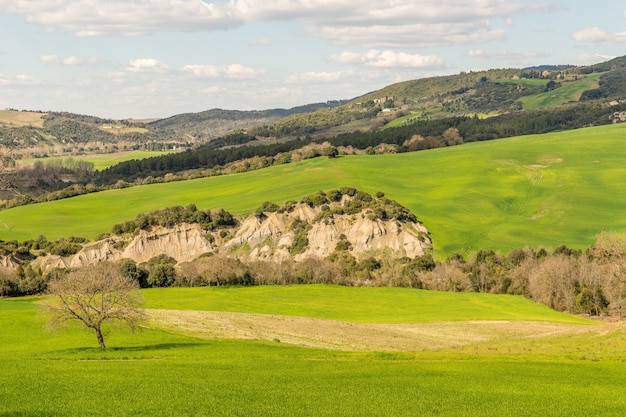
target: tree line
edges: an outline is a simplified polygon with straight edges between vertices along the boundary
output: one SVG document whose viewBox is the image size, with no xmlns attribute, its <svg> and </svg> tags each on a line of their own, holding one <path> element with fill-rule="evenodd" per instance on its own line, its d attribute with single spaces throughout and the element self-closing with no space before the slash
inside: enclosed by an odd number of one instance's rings
<svg viewBox="0 0 626 417">
<path fill-rule="evenodd" d="M 552 249 L 521 248 L 504 255 L 488 250 L 481 250 L 467 260 L 462 255 L 454 254 L 444 260 L 434 260 L 430 254 L 409 258 L 396 258 L 381 253 L 358 259 L 350 253 L 350 242 L 340 243 L 332 254 L 326 258 L 309 258 L 299 262 L 291 260 L 280 262 L 238 259 L 225 254 L 206 254 L 193 261 L 177 265 L 175 260 L 164 255 L 157 256 L 139 265 L 127 258 L 116 264 L 123 275 L 133 279 L 142 287 L 196 286 L 309 284 L 320 283 L 353 286 L 392 286 L 455 292 L 476 292 L 521 295 L 559 311 L 594 316 L 612 315 L 622 318 L 626 312 L 626 235 L 602 233 L 595 243 L 584 251 L 572 249 L 562 245 Z M 46 272 L 29 265 L 12 273 L 0 272 L 0 297 L 42 293 L 52 281 L 69 274 L 71 270 L 56 269 Z"/>
<path fill-rule="evenodd" d="M 97 185 L 112 184 L 120 180 L 133 180 L 137 178 L 151 176 L 156 177 L 187 170 L 211 168 L 254 157 L 271 157 L 298 149 L 309 143 L 317 143 L 328 142 L 335 147 L 342 146 L 363 150 L 383 144 L 397 145 L 399 152 L 427 149 L 449 145 L 443 137 L 444 132 L 451 128 L 457 129 L 465 142 L 482 141 L 527 134 L 537 134 L 611 123 L 611 116 L 615 111 L 626 110 L 626 104 L 611 107 L 593 103 L 586 103 L 549 111 L 529 111 L 506 114 L 485 119 L 464 116 L 435 120 L 423 120 L 404 126 L 366 133 L 360 132 L 341 134 L 333 138 L 317 139 L 306 137 L 281 143 L 251 146 L 240 146 L 223 149 L 201 149 L 138 160 L 126 161 L 106 169 L 95 174 L 94 181 Z M 431 139 L 412 149 L 402 146 L 416 135 Z M 252 139 L 235 135 L 233 141 L 247 141 Z"/>
</svg>

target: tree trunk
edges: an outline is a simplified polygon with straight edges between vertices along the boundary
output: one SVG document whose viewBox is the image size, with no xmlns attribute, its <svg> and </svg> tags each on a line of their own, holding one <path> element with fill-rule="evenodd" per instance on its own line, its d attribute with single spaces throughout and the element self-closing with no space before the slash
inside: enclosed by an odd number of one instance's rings
<svg viewBox="0 0 626 417">
<path fill-rule="evenodd" d="M 95 330 L 99 346 L 102 349 L 106 349 L 106 347 L 104 341 L 102 332 L 100 327 L 98 326 L 93 329 Z"/>
</svg>

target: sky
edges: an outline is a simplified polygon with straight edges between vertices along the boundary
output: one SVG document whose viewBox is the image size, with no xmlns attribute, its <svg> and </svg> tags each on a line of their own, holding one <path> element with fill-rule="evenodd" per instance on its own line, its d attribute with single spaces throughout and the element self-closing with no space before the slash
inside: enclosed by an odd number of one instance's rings
<svg viewBox="0 0 626 417">
<path fill-rule="evenodd" d="M 626 4 L 617 1 L 541 0 L 237 0 L 0 0 L 0 109 L 63 111 L 116 119 L 165 117 L 215 108 L 245 110 L 284 108 L 330 100 L 350 99 L 399 81 L 495 68 L 517 68 L 547 64 L 587 65 L 626 55 Z"/>
</svg>

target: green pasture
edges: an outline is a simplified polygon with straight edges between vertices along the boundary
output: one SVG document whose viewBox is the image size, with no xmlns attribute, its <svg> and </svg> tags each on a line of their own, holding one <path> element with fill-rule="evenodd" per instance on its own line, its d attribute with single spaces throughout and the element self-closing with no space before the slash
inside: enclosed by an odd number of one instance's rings
<svg viewBox="0 0 626 417">
<path fill-rule="evenodd" d="M 545 107 L 561 105 L 571 101 L 578 101 L 582 93 L 585 91 L 597 88 L 599 79 L 601 74 L 592 74 L 575 81 L 563 81 L 560 87 L 550 91 L 530 96 L 519 98 L 525 109 L 533 109 Z"/>
<path fill-rule="evenodd" d="M 421 113 L 413 111 L 408 115 L 396 118 L 379 129 L 381 130 L 385 130 L 391 128 L 403 126 L 406 122 L 409 119 L 416 116 L 417 115 Z"/>
<path fill-rule="evenodd" d="M 516 79 L 500 79 L 495 82 L 502 84 L 516 84 L 528 87 L 533 87 L 544 86 L 548 83 L 549 79 L 520 78 Z"/>
<path fill-rule="evenodd" d="M 175 416 L 384 416 L 514 416 L 623 416 L 626 410 L 623 388 L 626 383 L 625 340 L 623 332 L 614 331 L 595 339 L 583 336 L 524 338 L 429 352 L 343 352 L 292 346 L 278 342 L 202 339 L 146 328 L 136 333 L 119 330 L 110 333 L 106 352 L 94 347 L 95 337 L 77 326 L 55 333 L 45 328 L 45 319 L 36 309 L 37 298 L 0 300 L 0 415 L 31 416 Z M 216 303 L 221 310 L 232 302 L 234 311 L 247 300 L 271 314 L 307 314 L 313 295 L 338 300 L 354 295 L 354 304 L 340 313 L 345 321 L 368 316 L 373 323 L 393 304 L 398 322 L 416 316 L 413 310 L 431 310 L 424 315 L 433 318 L 450 307 L 450 299 L 438 298 L 440 294 L 404 289 L 367 289 L 373 292 L 365 295 L 357 288 L 302 286 L 254 289 L 242 288 L 211 288 L 193 289 L 182 297 L 173 290 L 144 291 L 148 307 L 167 302 L 169 308 L 189 308 Z M 484 319 L 488 310 L 515 311 L 521 320 L 527 312 L 535 319 L 558 320 L 565 315 L 538 309 L 531 303 L 520 298 L 514 307 L 509 306 L 511 296 L 495 296 L 483 310 L 466 310 L 465 320 Z M 561 350 L 588 351 L 591 343 L 596 356 L 562 355 Z M 471 297 L 458 299 L 461 306 L 473 300 L 482 305 L 481 294 L 449 294 Z M 316 311 L 322 319 L 334 317 L 326 311 Z M 294 302 L 302 301 L 301 311 Z"/>
<path fill-rule="evenodd" d="M 63 161 L 69 159 L 80 161 L 93 162 L 95 170 L 101 170 L 125 161 L 136 159 L 137 160 L 144 159 L 156 156 L 160 156 L 168 153 L 172 153 L 172 151 L 133 151 L 129 152 L 123 152 L 107 154 L 89 155 L 84 155 L 68 157 L 31 158 L 19 160 L 18 163 L 21 166 L 27 166 L 32 164 L 37 161 L 45 162 L 48 161 Z"/>
<path fill-rule="evenodd" d="M 156 288 L 143 291 L 147 308 L 165 309 L 234 312 L 302 316 L 363 323 L 386 322 L 404 323 L 409 322 L 482 320 L 528 320 L 564 323 L 589 323 L 589 321 L 570 315 L 559 313 L 541 304 L 532 303 L 521 297 L 471 293 L 457 293 L 396 288 L 349 287 L 321 285 L 281 286 L 178 288 Z"/>
<path fill-rule="evenodd" d="M 380 191 L 412 210 L 431 233 L 437 257 L 444 257 L 454 252 L 469 253 L 482 249 L 500 250 L 504 253 L 519 247 L 552 247 L 563 244 L 576 248 L 584 248 L 593 243 L 596 235 L 603 231 L 626 232 L 626 167 L 624 163 L 626 123 L 540 135 L 532 135 L 404 154 L 348 156 L 334 159 L 320 158 L 239 174 L 105 191 L 52 202 L 14 208 L 0 213 L 3 224 L 0 238 L 24 240 L 43 234 L 49 239 L 73 235 L 94 239 L 99 233 L 109 231 L 113 225 L 134 218 L 137 214 L 169 206 L 194 203 L 201 209 L 223 208 L 233 213 L 242 215 L 252 213 L 264 200 L 280 203 L 320 190 L 328 190 L 343 186 L 353 186 L 371 193 Z"/>
</svg>

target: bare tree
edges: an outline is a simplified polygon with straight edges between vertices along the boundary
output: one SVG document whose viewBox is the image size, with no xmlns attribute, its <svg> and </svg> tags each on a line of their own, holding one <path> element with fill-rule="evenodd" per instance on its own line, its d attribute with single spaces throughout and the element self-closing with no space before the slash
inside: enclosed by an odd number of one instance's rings
<svg viewBox="0 0 626 417">
<path fill-rule="evenodd" d="M 48 292 L 52 297 L 46 304 L 46 308 L 50 313 L 50 324 L 55 327 L 69 321 L 77 320 L 95 332 L 100 348 L 105 349 L 103 330 L 103 323 L 116 323 L 128 325 L 132 329 L 137 328 L 143 319 L 142 300 L 138 282 L 123 275 L 118 266 L 107 262 L 103 262 L 94 265 L 85 267 L 71 272 L 65 277 L 49 283 Z"/>
</svg>

